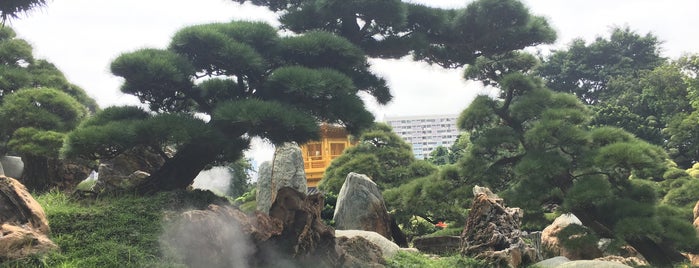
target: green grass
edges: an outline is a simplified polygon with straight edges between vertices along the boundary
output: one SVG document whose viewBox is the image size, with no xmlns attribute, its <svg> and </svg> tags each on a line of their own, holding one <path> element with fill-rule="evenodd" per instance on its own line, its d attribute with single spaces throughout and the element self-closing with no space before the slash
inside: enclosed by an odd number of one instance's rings
<svg viewBox="0 0 699 268">
<path fill-rule="evenodd" d="M 200 208 L 210 203 L 222 201 L 206 194 L 196 192 L 192 193 L 177 192 L 163 193 L 146 197 L 129 195 L 117 197 L 101 197 L 95 200 L 74 200 L 65 194 L 57 191 L 36 196 L 37 201 L 41 204 L 47 214 L 51 231 L 50 238 L 59 246 L 61 250 L 41 256 L 36 256 L 20 260 L 4 262 L 0 267 L 176 267 L 181 266 L 174 260 L 164 257 L 159 248 L 159 237 L 162 231 L 162 221 L 165 211 L 183 208 Z"/>
<path fill-rule="evenodd" d="M 472 267 L 489 267 L 486 263 L 470 258 L 463 257 L 459 255 L 445 256 L 433 256 L 420 253 L 404 252 L 406 251 L 400 251 L 391 259 L 387 260 L 387 264 L 386 267 L 393 268 L 432 268 L 455 267 L 465 268 Z"/>
</svg>

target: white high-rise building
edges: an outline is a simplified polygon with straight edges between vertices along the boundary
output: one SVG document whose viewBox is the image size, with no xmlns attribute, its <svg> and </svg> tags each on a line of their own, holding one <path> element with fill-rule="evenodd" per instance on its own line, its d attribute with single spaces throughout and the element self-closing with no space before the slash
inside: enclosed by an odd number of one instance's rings
<svg viewBox="0 0 699 268">
<path fill-rule="evenodd" d="M 457 115 L 432 115 L 428 116 L 412 116 L 386 117 L 385 122 L 393 128 L 393 131 L 403 138 L 408 143 L 412 144 L 413 153 L 417 159 L 424 159 L 429 157 L 430 152 L 439 146 L 450 147 L 455 141 L 460 133 L 456 126 Z"/>
</svg>

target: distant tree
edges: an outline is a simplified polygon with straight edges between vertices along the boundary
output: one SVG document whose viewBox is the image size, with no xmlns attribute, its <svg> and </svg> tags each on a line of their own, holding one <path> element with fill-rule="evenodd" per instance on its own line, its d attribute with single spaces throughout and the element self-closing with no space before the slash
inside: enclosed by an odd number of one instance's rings
<svg viewBox="0 0 699 268">
<path fill-rule="evenodd" d="M 388 189 L 383 192 L 384 198 L 395 219 L 398 223 L 403 225 L 404 231 L 412 233 L 405 228 L 410 228 L 413 217 L 418 216 L 426 220 L 432 224 L 436 224 L 441 221 L 449 221 L 461 224 L 465 221 L 466 209 L 470 205 L 472 185 L 463 183 L 457 167 L 453 165 L 446 165 L 440 167 L 439 171 L 403 183 L 393 188 Z"/>
<path fill-rule="evenodd" d="M 383 190 L 395 187 L 415 178 L 422 177 L 434 172 L 436 168 L 425 161 L 419 161 L 413 156 L 411 147 L 399 136 L 393 132 L 390 126 L 382 123 L 375 123 L 375 125 L 361 134 L 358 140 L 358 144 L 345 150 L 341 156 L 333 160 L 325 172 L 323 178 L 320 182 L 319 189 L 329 192 L 338 193 L 348 173 L 353 172 L 364 174 L 371 178 Z"/>
<path fill-rule="evenodd" d="M 438 166 L 443 165 L 450 164 L 450 160 L 449 156 L 450 152 L 448 148 L 440 145 L 436 147 L 430 152 L 429 156 L 426 160 L 431 163 Z"/>
<path fill-rule="evenodd" d="M 608 39 L 599 37 L 592 43 L 588 45 L 581 39 L 574 40 L 566 50 L 556 51 L 537 68 L 537 73 L 546 80 L 546 85 L 554 91 L 572 93 L 586 104 L 594 104 L 613 101 L 618 96 L 624 94 L 625 88 L 609 89 L 610 80 L 620 77 L 627 77 L 631 79 L 639 79 L 646 71 L 650 71 L 663 64 L 665 59 L 660 56 L 660 42 L 652 33 L 642 36 L 627 28 L 613 28 Z"/>
<path fill-rule="evenodd" d="M 461 9 L 441 9 L 395 0 L 372 1 L 358 0 L 232 0 L 239 3 L 249 2 L 279 13 L 282 27 L 296 33 L 301 33 L 320 30 L 334 33 L 344 37 L 363 49 L 370 57 L 383 58 L 400 58 L 412 52 L 415 59 L 438 64 L 444 67 L 457 67 L 473 62 L 477 57 L 495 55 L 543 43 L 554 42 L 556 34 L 543 17 L 532 16 L 522 2 L 515 0 L 478 0 Z"/>
<path fill-rule="evenodd" d="M 252 189 L 251 179 L 250 172 L 253 168 L 248 158 L 241 158 L 240 159 L 232 163 L 227 166 L 231 177 L 229 188 L 227 195 L 233 198 L 236 198 L 241 196 Z"/>
<path fill-rule="evenodd" d="M 688 55 L 675 62 L 683 74 L 682 78 L 687 92 L 686 98 L 675 96 L 674 98 L 678 102 L 674 105 L 682 104 L 685 100 L 690 102 L 691 109 L 682 110 L 686 112 L 675 114 L 662 132 L 666 140 L 665 147 L 674 160 L 683 168 L 688 168 L 699 162 L 699 123 L 699 89 L 699 55 Z M 672 98 L 668 96 L 667 105 L 672 107 Z"/>
<path fill-rule="evenodd" d="M 463 111 L 458 123 L 461 128 L 470 132 L 472 136 L 472 146 L 459 164 L 467 184 L 482 183 L 503 194 L 507 200 L 535 214 L 544 203 L 561 203 L 565 211 L 572 212 L 599 236 L 623 239 L 635 248 L 654 265 L 666 266 L 685 259 L 677 249 L 694 250 L 699 245 L 693 230 L 682 214 L 668 207 L 660 205 L 654 181 L 661 180 L 666 168 L 667 156 L 661 148 L 647 143 L 620 129 L 611 127 L 587 128 L 591 115 L 582 102 L 572 95 L 553 92 L 545 88 L 542 80 L 517 72 L 510 72 L 501 79 L 495 79 L 502 92 L 497 100 L 484 95 L 477 97 L 467 109 Z"/>
<path fill-rule="evenodd" d="M 0 145 L 0 154 L 4 155 L 9 153 L 21 156 L 25 164 L 25 170 L 22 181 L 30 190 L 44 190 L 57 178 L 52 178 L 55 162 L 59 155 L 59 151 L 62 146 L 66 133 L 72 130 L 87 114 L 87 109 L 71 96 L 59 90 L 50 88 L 29 88 L 16 91 L 5 96 L 0 106 L 0 135 L 3 139 Z"/>
<path fill-rule="evenodd" d="M 3 0 L 0 4 L 0 27 L 4 26 L 5 22 L 11 19 L 18 18 L 21 13 L 25 13 L 32 9 L 40 7 L 45 6 L 47 2 L 46 0 Z"/>
<path fill-rule="evenodd" d="M 425 160 L 433 164 L 440 166 L 450 164 L 454 164 L 460 159 L 467 148 L 469 143 L 469 135 L 466 133 L 461 133 L 450 147 L 439 146 L 434 149 L 430 154 L 429 158 Z"/>
<path fill-rule="evenodd" d="M 250 138 L 257 136 L 267 139 L 276 144 L 288 141 L 304 142 L 318 137 L 320 122 L 339 123 L 354 134 L 371 125 L 374 119 L 357 94 L 366 91 L 383 104 L 392 98 L 383 80 L 369 73 L 367 60 L 362 51 L 343 38 L 324 32 L 309 32 L 302 35 L 280 37 L 275 29 L 266 24 L 257 22 L 232 22 L 191 26 L 180 30 L 174 36 L 168 49 L 143 49 L 120 55 L 111 65 L 112 72 L 125 80 L 121 88 L 124 93 L 135 95 L 150 108 L 150 113 L 127 107 L 116 107 L 98 114 L 69 135 L 64 152 L 68 156 L 80 156 L 98 159 L 112 157 L 133 146 L 147 146 L 159 152 L 167 145 L 176 148 L 176 154 L 170 158 L 139 187 L 139 191 L 146 192 L 184 188 L 191 183 L 200 170 L 211 163 L 228 163 L 237 160 L 248 147 Z M 195 114 L 209 116 L 209 121 Z"/>
</svg>

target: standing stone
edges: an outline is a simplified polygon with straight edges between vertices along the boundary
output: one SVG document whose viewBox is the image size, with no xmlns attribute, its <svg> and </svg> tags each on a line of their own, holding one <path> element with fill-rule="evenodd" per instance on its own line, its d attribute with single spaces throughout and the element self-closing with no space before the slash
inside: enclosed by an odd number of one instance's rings
<svg viewBox="0 0 699 268">
<path fill-rule="evenodd" d="M 697 219 L 699 219 L 699 202 L 698 200 L 694 207 L 693 212 L 693 217 L 695 221 L 695 223 L 697 223 Z M 699 228 L 699 226 L 694 225 L 698 228 Z"/>
<path fill-rule="evenodd" d="M 22 175 L 24 171 L 24 163 L 20 157 L 16 156 L 0 156 L 0 171 L 2 171 L 1 175 L 17 179 L 21 179 Z"/>
<path fill-rule="evenodd" d="M 288 142 L 276 148 L 273 160 L 262 163 L 259 168 L 256 199 L 257 205 L 257 210 L 267 214 L 276 197 L 276 193 L 283 187 L 290 187 L 303 194 L 307 193 L 307 185 L 301 148 L 294 142 Z"/>
<path fill-rule="evenodd" d="M 57 247 L 48 237 L 49 231 L 48 221 L 45 213 L 43 209 L 28 192 L 26 187 L 15 179 L 3 176 L 0 176 L 0 264 L 3 260 L 25 258 L 32 255 L 44 253 L 57 248 Z"/>
<path fill-rule="evenodd" d="M 375 183 L 365 175 L 352 172 L 347 175 L 347 177 L 338 195 L 333 219 L 337 230 L 357 230 L 372 231 L 378 233 L 391 240 L 391 220 L 386 208 L 385 203 L 380 191 Z"/>
<path fill-rule="evenodd" d="M 503 200 L 492 193 L 486 188 L 475 186 L 474 191 L 474 199 L 467 220 L 466 225 L 461 235 L 462 242 L 461 249 L 462 255 L 469 256 L 484 260 L 496 267 L 517 267 L 536 262 L 536 251 L 524 242 L 520 228 L 522 213 L 521 209 L 505 207 Z"/>
</svg>

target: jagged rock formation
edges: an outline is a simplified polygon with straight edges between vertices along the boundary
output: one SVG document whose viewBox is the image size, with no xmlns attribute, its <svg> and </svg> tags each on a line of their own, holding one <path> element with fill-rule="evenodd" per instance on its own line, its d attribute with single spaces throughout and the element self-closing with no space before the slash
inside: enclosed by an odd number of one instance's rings
<svg viewBox="0 0 699 268">
<path fill-rule="evenodd" d="M 3 176 L 0 176 L 0 264 L 3 260 L 24 258 L 31 255 L 45 253 L 58 247 L 47 237 L 50 231 L 47 219 L 43 209 L 34 199 L 23 185 L 15 179 Z"/>
<path fill-rule="evenodd" d="M 110 192 L 128 190 L 134 188 L 143 182 L 153 172 L 159 169 L 165 163 L 165 158 L 159 154 L 152 151 L 147 148 L 141 147 L 137 147 L 128 150 L 112 159 L 101 161 L 98 170 L 99 177 L 95 186 L 95 191 L 100 192 Z"/>
<path fill-rule="evenodd" d="M 306 179 L 301 149 L 295 142 L 287 142 L 275 149 L 273 160 L 262 163 L 259 168 L 256 199 L 257 206 L 257 210 L 268 213 L 271 206 L 276 198 L 275 194 L 283 187 L 289 187 L 295 189 L 301 193 L 307 193 L 307 188 Z"/>
<path fill-rule="evenodd" d="M 461 235 L 462 242 L 460 252 L 464 255 L 484 260 L 495 267 L 518 267 L 536 262 L 536 251 L 524 242 L 520 228 L 522 212 L 519 208 L 510 208 L 505 206 L 503 200 L 490 192 L 476 186 L 474 190 L 474 198 L 465 227 Z"/>
<path fill-rule="evenodd" d="M 380 234 L 388 239 L 392 239 L 391 226 L 391 219 L 387 211 L 385 203 L 381 193 L 376 184 L 369 178 L 366 175 L 350 172 L 347 176 L 338 195 L 337 201 L 333 218 L 337 230 L 357 230 L 372 231 Z"/>
</svg>

